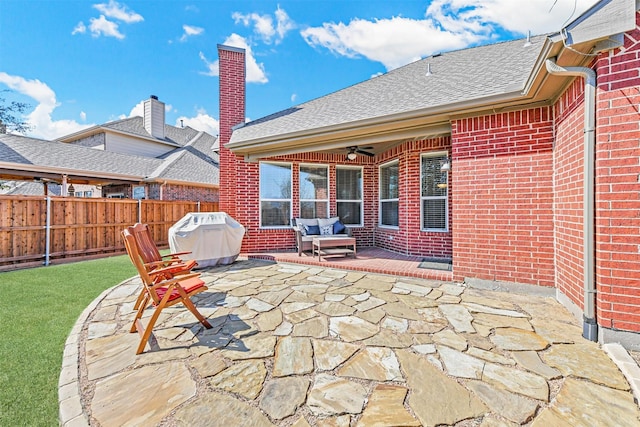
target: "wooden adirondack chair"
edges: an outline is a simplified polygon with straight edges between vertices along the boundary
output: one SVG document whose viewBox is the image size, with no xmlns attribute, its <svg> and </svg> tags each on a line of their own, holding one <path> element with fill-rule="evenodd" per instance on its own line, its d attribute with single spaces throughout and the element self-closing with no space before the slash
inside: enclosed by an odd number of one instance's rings
<svg viewBox="0 0 640 427">
<path fill-rule="evenodd" d="M 196 267 L 198 263 L 194 260 L 184 261 L 179 256 L 188 254 L 191 252 L 183 252 L 161 255 L 151 235 L 148 225 L 141 223 L 136 223 L 134 226 L 129 228 L 135 239 L 143 262 L 149 271 L 160 270 L 163 272 L 154 276 L 154 280 L 165 280 L 177 275 L 190 273 L 192 269 Z M 134 306 L 134 310 L 138 308 L 144 296 L 144 290 L 138 298 Z"/>
<path fill-rule="evenodd" d="M 142 353 L 152 333 L 153 328 L 161 312 L 165 308 L 181 303 L 208 329 L 212 327 L 197 309 L 190 298 L 195 295 L 208 289 L 199 277 L 201 273 L 192 273 L 173 276 L 169 270 L 177 268 L 178 264 L 173 264 L 169 267 L 152 269 L 144 263 L 133 232 L 133 227 L 127 227 L 122 233 L 126 249 L 132 262 L 138 271 L 144 287 L 141 302 L 138 307 L 136 315 L 130 332 L 138 332 L 141 336 L 141 340 L 137 349 L 136 354 Z M 145 328 L 141 320 L 144 311 L 150 305 L 154 307 L 154 311 Z"/>
</svg>

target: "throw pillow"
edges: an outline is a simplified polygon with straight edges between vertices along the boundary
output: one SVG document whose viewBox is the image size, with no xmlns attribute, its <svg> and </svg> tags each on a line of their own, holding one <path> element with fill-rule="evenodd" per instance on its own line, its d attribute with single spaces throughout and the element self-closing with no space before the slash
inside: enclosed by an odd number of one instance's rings
<svg viewBox="0 0 640 427">
<path fill-rule="evenodd" d="M 321 234 L 321 230 L 319 226 L 315 225 L 303 225 L 303 229 L 304 228 L 306 232 L 305 235 L 319 235 Z"/>
<path fill-rule="evenodd" d="M 333 234 L 339 234 L 343 232 L 346 228 L 342 222 L 340 221 L 338 221 L 333 224 Z"/>
<path fill-rule="evenodd" d="M 333 226 L 333 224 L 339 220 L 339 217 L 333 217 L 331 218 L 322 218 L 318 219 L 318 225 L 320 226 L 324 226 L 329 225 Z"/>
<path fill-rule="evenodd" d="M 323 226 L 319 226 L 321 235 L 333 235 L 333 225 L 321 225 Z"/>
</svg>

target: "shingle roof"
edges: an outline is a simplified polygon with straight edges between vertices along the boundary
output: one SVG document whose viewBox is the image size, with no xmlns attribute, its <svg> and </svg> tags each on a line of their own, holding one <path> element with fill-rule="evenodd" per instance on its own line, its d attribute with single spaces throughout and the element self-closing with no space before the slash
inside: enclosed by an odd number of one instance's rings
<svg viewBox="0 0 640 427">
<path fill-rule="evenodd" d="M 98 174 L 108 174 L 128 175 L 133 180 L 151 179 L 161 181 L 166 180 L 197 184 L 215 185 L 219 184 L 219 155 L 211 150 L 216 138 L 204 132 L 199 132 L 189 127 L 178 129 L 183 132 L 180 139 L 185 141 L 185 145 L 175 149 L 159 158 L 153 158 L 112 152 L 85 147 L 80 145 L 49 141 L 8 134 L 0 134 L 0 162 L 15 163 L 17 168 L 24 165 L 80 171 L 87 176 Z"/>
<path fill-rule="evenodd" d="M 161 159 L 142 157 L 110 152 L 54 141 L 50 141 L 9 134 L 0 134 L 0 161 L 28 165 L 70 169 L 92 173 L 104 172 L 144 177 L 150 174 L 162 163 Z"/>
<path fill-rule="evenodd" d="M 151 136 L 144 127 L 144 122 L 142 117 L 136 116 L 103 124 L 98 127 L 124 132 L 146 138 L 158 139 Z M 189 127 L 180 128 L 166 124 L 164 126 L 165 138 L 159 140 L 179 145 L 184 145 L 194 137 L 199 132 Z"/>
<path fill-rule="evenodd" d="M 304 131 L 421 110 L 468 102 L 506 93 L 521 91 L 524 87 L 543 46 L 546 36 L 531 37 L 531 45 L 526 47 L 524 40 L 510 41 L 445 53 L 420 60 L 358 84 L 248 123 L 234 130 L 230 143 L 234 143 Z M 426 75 L 430 67 L 431 75 Z"/>
<path fill-rule="evenodd" d="M 183 147 L 174 150 L 161 157 L 165 160 L 159 171 L 156 171 L 158 177 L 151 175 L 155 178 L 160 179 L 188 181 L 196 183 L 219 184 L 219 155 L 211 150 L 216 138 L 205 132 L 201 132 L 195 136 L 192 140 Z"/>
</svg>

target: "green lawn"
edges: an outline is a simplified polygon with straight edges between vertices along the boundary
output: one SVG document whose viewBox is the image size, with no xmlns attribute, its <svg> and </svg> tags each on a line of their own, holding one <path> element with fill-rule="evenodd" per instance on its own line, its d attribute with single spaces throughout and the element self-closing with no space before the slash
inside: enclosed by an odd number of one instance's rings
<svg viewBox="0 0 640 427">
<path fill-rule="evenodd" d="M 135 270 L 127 255 L 67 264 L 0 273 L 0 409 L 0 426 L 58 426 L 58 381 L 61 367 L 64 344 L 72 327 L 83 310 L 99 295 L 105 290 L 136 274 Z"/>
</svg>

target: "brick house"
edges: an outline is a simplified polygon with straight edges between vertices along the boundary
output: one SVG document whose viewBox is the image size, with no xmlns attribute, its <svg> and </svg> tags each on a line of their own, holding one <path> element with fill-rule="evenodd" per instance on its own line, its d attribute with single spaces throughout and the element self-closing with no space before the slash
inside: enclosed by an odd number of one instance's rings
<svg viewBox="0 0 640 427">
<path fill-rule="evenodd" d="M 21 182 L 10 189 L 12 194 L 41 194 L 95 197 L 136 198 L 160 200 L 182 200 L 212 202 L 218 202 L 219 178 L 219 159 L 216 136 L 188 127 L 177 127 L 165 124 L 165 104 L 153 96 L 144 102 L 144 117 L 132 117 L 91 127 L 53 141 L 47 141 L 15 135 L 0 134 L 0 178 Z"/>
<path fill-rule="evenodd" d="M 597 341 L 619 341 L 630 347 L 640 347 L 640 101 L 640 18 L 634 0 L 602 0 L 557 33 L 434 55 L 337 92 L 245 124 L 244 50 L 219 45 L 220 71 L 220 144 L 221 176 L 220 209 L 229 213 L 247 228 L 242 252 L 293 250 L 295 238 L 288 219 L 312 212 L 316 216 L 342 216 L 361 246 L 376 246 L 403 254 L 452 259 L 454 280 L 481 283 L 498 283 L 507 288 L 524 286 L 555 287 L 557 299 L 584 322 L 584 337 Z"/>
</svg>

